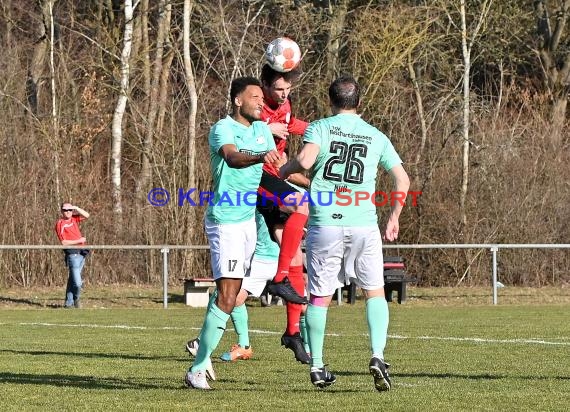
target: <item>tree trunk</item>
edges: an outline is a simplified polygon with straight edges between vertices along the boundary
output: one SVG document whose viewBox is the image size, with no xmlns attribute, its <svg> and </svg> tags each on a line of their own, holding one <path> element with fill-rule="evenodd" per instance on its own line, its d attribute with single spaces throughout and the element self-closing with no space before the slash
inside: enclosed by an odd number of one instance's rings
<svg viewBox="0 0 570 412">
<path fill-rule="evenodd" d="M 417 78 L 416 69 L 412 60 L 412 55 L 408 54 L 408 70 L 414 91 L 415 99 L 421 130 L 420 146 L 416 155 L 414 163 L 413 183 L 412 184 L 413 190 L 419 190 L 422 186 L 422 181 L 425 181 L 425 168 L 421 166 L 422 162 L 422 158 L 427 140 L 427 125 L 422 95 L 420 90 L 419 83 Z M 420 203 L 414 208 L 417 218 L 417 233 L 416 242 L 421 243 L 423 225 L 422 222 L 423 216 L 422 203 Z"/>
<path fill-rule="evenodd" d="M 53 6 L 57 0 L 42 0 L 37 2 L 41 9 L 42 19 L 38 26 L 39 38 L 36 42 L 27 76 L 26 89 L 27 101 L 31 112 L 34 116 L 38 116 L 39 108 L 40 86 L 45 80 L 45 75 L 46 57 L 48 62 L 51 98 L 51 108 L 50 113 L 51 125 L 50 130 L 47 134 L 49 140 L 53 147 L 54 181 L 54 198 L 56 203 L 60 202 L 59 147 L 59 129 L 55 72 L 55 57 L 54 53 L 55 33 L 55 23 L 53 13 Z"/>
<path fill-rule="evenodd" d="M 427 125 L 423 103 L 423 99 L 421 93 L 414 65 L 411 54 L 408 57 L 408 71 L 414 92 L 418 116 L 420 122 L 421 132 L 420 146 L 415 158 L 415 177 L 416 187 L 420 180 L 420 164 L 427 140 Z"/>
<path fill-rule="evenodd" d="M 562 4 L 558 3 L 560 7 L 551 13 L 545 0 L 537 0 L 535 4 L 537 20 L 537 33 L 541 41 L 538 52 L 541 63 L 545 81 L 552 99 L 551 122 L 551 130 L 550 134 L 551 142 L 555 150 L 559 148 L 562 141 L 562 136 L 565 123 L 567 101 L 569 89 L 568 85 L 570 77 L 570 55 L 566 49 L 566 42 L 562 38 L 570 11 L 570 0 L 565 0 Z"/>
<path fill-rule="evenodd" d="M 157 44 L 152 77 L 146 129 L 143 142 L 141 171 L 135 187 L 135 198 L 138 204 L 136 208 L 137 218 L 137 224 L 142 224 L 143 242 L 149 244 L 154 244 L 154 230 L 147 202 L 146 192 L 149 188 L 152 178 L 154 136 L 160 132 L 161 114 L 164 110 L 168 76 L 173 54 L 169 58 L 166 52 L 170 32 L 171 12 L 171 0 L 159 0 L 159 11 Z M 151 281 L 152 277 L 155 272 L 155 251 L 148 251 L 146 266 L 147 281 Z"/>
<path fill-rule="evenodd" d="M 470 121 L 470 81 L 471 53 L 476 39 L 489 13 L 493 0 L 484 0 L 480 6 L 480 13 L 476 21 L 475 27 L 468 31 L 467 22 L 466 0 L 460 0 L 460 7 L 462 53 L 463 59 L 463 105 L 462 128 L 462 180 L 460 198 L 460 220 L 463 227 L 462 234 L 463 232 L 464 242 L 468 241 L 466 204 L 469 181 L 469 175 L 470 139 L 469 135 Z"/>
<path fill-rule="evenodd" d="M 105 7 L 105 14 L 104 18 L 108 27 L 112 27 L 114 22 L 114 13 L 113 0 L 101 0 L 106 2 L 105 3 L 104 9 Z M 136 2 L 135 0 L 135 8 L 136 6 L 137 0 Z M 132 7 L 132 0 L 131 2 L 130 1 Z"/>
<path fill-rule="evenodd" d="M 57 95 L 56 90 L 54 45 L 55 43 L 55 22 L 53 12 L 53 6 L 57 0 L 49 0 L 46 2 L 49 18 L 48 22 L 49 32 L 49 57 L 50 79 L 52 102 L 51 118 L 52 120 L 52 138 L 55 142 L 54 159 L 55 200 L 56 204 L 61 201 L 60 192 L 59 159 L 59 123 L 57 105 Z"/>
<path fill-rule="evenodd" d="M 467 21 L 466 0 L 461 0 L 460 5 L 462 56 L 463 56 L 463 105 L 462 128 L 462 179 L 460 197 L 460 219 L 462 243 L 471 243 L 471 233 L 467 225 L 467 196 L 469 185 L 470 137 L 469 133 L 470 125 L 470 82 L 471 54 L 475 40 L 487 17 L 493 0 L 484 0 L 481 6 L 480 12 L 475 27 L 468 31 Z M 472 251 L 466 248 L 465 253 L 465 259 L 466 269 L 463 276 L 469 276 L 472 259 Z"/>
<path fill-rule="evenodd" d="M 560 148 L 562 144 L 563 132 L 565 128 L 566 119 L 567 103 L 568 101 L 565 93 L 556 97 L 553 103 L 551 117 L 551 127 L 552 127 L 550 135 L 551 143 L 555 150 Z"/>
<path fill-rule="evenodd" d="M 345 29 L 345 22 L 348 9 L 348 0 L 341 0 L 338 5 L 334 6 L 330 5 L 329 8 L 332 16 L 327 44 L 328 57 L 327 60 L 327 69 L 326 78 L 332 80 L 338 76 L 340 69 L 340 64 L 339 62 L 344 29 Z"/>
<path fill-rule="evenodd" d="M 150 96 L 151 86 L 151 68 L 149 52 L 150 46 L 148 30 L 149 30 L 148 15 L 149 7 L 148 0 L 142 0 L 141 3 L 142 10 L 141 11 L 141 26 L 142 42 L 143 64 L 143 81 L 145 94 L 145 98 L 148 103 L 148 97 Z M 148 106 L 144 109 L 148 110 Z"/>
<path fill-rule="evenodd" d="M 164 46 L 165 40 L 169 34 L 171 10 L 171 5 L 170 0 L 159 0 L 159 12 L 157 42 L 151 85 L 149 105 L 146 119 L 147 123 L 142 148 L 141 170 L 135 186 L 135 197 L 137 200 L 137 218 L 140 219 L 140 212 L 145 207 L 146 197 L 143 192 L 147 189 L 151 180 L 152 172 L 151 160 L 153 147 L 153 141 L 156 129 L 156 121 L 159 109 L 160 82 L 163 65 Z"/>
<path fill-rule="evenodd" d="M 187 147 L 187 180 L 188 188 L 194 188 L 196 185 L 195 173 L 196 151 L 196 126 L 197 106 L 198 100 L 194 72 L 190 55 L 190 23 L 192 8 L 193 10 L 194 0 L 184 0 L 183 37 L 183 56 L 185 79 L 189 95 L 189 103 Z M 187 215 L 185 239 L 185 244 L 192 244 L 194 239 L 196 223 L 196 217 L 195 208 L 190 207 Z M 187 273 L 192 273 L 193 267 L 193 252 L 191 251 L 185 255 L 184 263 Z"/>
<path fill-rule="evenodd" d="M 156 132 L 158 135 L 162 134 L 164 122 L 164 120 L 166 113 L 166 101 L 168 94 L 168 88 L 170 73 L 170 71 L 175 54 L 174 49 L 171 43 L 168 39 L 165 43 L 166 47 L 165 58 L 160 77 L 159 98 L 158 96 L 159 107 L 156 125 Z"/>
<path fill-rule="evenodd" d="M 46 56 L 48 51 L 49 41 L 49 34 L 46 30 L 49 23 L 49 10 L 47 6 L 47 2 L 38 2 L 41 8 L 42 20 L 38 22 L 37 26 L 38 32 L 38 37 L 35 43 L 32 57 L 28 71 L 26 85 L 26 91 L 27 101 L 31 111 L 34 115 L 38 115 L 40 90 L 41 83 L 44 81 Z"/>
<path fill-rule="evenodd" d="M 11 37 L 13 27 L 12 12 L 11 14 L 12 6 L 12 0 L 0 0 L 0 2 L 2 9 L 3 18 L 6 24 L 5 31 L 5 45 L 6 49 L 11 49 L 12 45 L 12 35 Z"/>
<path fill-rule="evenodd" d="M 131 52 L 133 31 L 133 18 L 134 10 L 132 4 L 132 0 L 124 0 L 124 7 L 125 23 L 123 41 L 123 49 L 121 55 L 121 67 L 120 90 L 112 121 L 111 165 L 112 200 L 115 223 L 114 227 L 117 235 L 122 232 L 122 214 L 123 210 L 122 201 L 121 174 L 122 139 L 123 117 L 125 112 L 128 96 L 130 70 L 129 61 Z"/>
<path fill-rule="evenodd" d="M 465 236 L 467 223 L 466 206 L 466 202 L 469 178 L 469 152 L 470 146 L 469 142 L 470 102 L 470 64 L 471 50 L 467 42 L 467 30 L 466 19 L 465 0 L 461 0 L 460 7 L 461 20 L 462 48 L 464 70 L 463 77 L 463 105 L 462 138 L 462 180 L 460 196 L 460 217 L 463 228 L 463 233 Z"/>
</svg>

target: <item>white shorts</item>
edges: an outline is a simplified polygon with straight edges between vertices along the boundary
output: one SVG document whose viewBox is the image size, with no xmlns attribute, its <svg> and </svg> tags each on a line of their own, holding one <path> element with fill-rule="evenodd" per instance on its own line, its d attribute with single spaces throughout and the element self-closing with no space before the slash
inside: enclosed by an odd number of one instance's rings
<svg viewBox="0 0 570 412">
<path fill-rule="evenodd" d="M 276 260 L 265 260 L 258 258 L 254 255 L 253 259 L 252 259 L 250 268 L 247 272 L 243 280 L 241 288 L 246 290 L 251 295 L 255 297 L 260 297 L 268 281 L 272 280 L 276 273 L 278 261 Z"/>
<path fill-rule="evenodd" d="M 367 290 L 378 289 L 384 287 L 382 245 L 379 227 L 309 226 L 306 242 L 309 284 L 309 292 L 316 296 L 328 296 L 333 295 L 336 289 L 352 282 L 357 286 Z"/>
<path fill-rule="evenodd" d="M 205 218 L 205 229 L 210 248 L 211 258 L 211 265 L 214 279 L 225 278 L 243 278 L 249 268 L 254 252 L 257 238 L 256 223 L 254 218 L 248 221 L 232 224 L 216 224 Z"/>
</svg>

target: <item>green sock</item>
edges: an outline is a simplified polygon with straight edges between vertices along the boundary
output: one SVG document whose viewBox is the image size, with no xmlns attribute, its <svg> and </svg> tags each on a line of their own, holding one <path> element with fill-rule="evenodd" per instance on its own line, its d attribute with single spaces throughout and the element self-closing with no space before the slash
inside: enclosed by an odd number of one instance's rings
<svg viewBox="0 0 570 412">
<path fill-rule="evenodd" d="M 218 291 L 216 287 L 213 292 L 209 299 L 207 307 L 207 311 L 210 310 L 210 309 L 215 302 L 218 295 Z"/>
<path fill-rule="evenodd" d="M 385 346 L 386 346 L 389 318 L 389 311 L 387 302 L 384 297 L 374 297 L 368 299 L 366 302 L 366 314 L 370 338 L 370 343 L 373 356 L 383 359 Z"/>
<path fill-rule="evenodd" d="M 218 295 L 218 291 L 216 287 L 211 295 L 207 306 L 206 312 L 207 314 L 211 307 L 214 303 Z M 198 340 L 201 340 L 202 336 L 202 330 L 204 329 L 203 326 L 198 337 L 197 336 Z"/>
<path fill-rule="evenodd" d="M 249 336 L 248 331 L 248 312 L 245 303 L 241 305 L 234 308 L 230 315 L 236 332 L 238 336 L 238 343 L 241 347 L 245 348 L 250 346 Z"/>
<path fill-rule="evenodd" d="M 303 341 L 305 351 L 308 353 L 310 352 L 309 338 L 307 328 L 306 319 L 305 314 L 301 314 L 300 319 L 300 324 L 299 322 L 301 336 Z"/>
<path fill-rule="evenodd" d="M 328 307 L 316 306 L 309 304 L 305 315 L 309 339 L 310 351 L 312 360 L 310 366 L 320 368 L 324 367 L 323 358 L 324 335 L 325 333 Z"/>
<path fill-rule="evenodd" d="M 199 347 L 194 364 L 192 365 L 191 370 L 193 372 L 206 370 L 206 366 L 209 358 L 219 343 L 224 332 L 225 331 L 227 322 L 230 316 L 217 307 L 217 306 L 214 302 L 206 314 L 206 315 L 201 334 L 201 338 Z"/>
</svg>

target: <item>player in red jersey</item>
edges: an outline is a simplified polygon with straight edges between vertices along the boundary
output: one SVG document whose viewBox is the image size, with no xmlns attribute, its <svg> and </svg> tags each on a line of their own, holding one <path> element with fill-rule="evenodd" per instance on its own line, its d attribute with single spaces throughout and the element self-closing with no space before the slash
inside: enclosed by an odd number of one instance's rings
<svg viewBox="0 0 570 412">
<path fill-rule="evenodd" d="M 271 163 L 263 166 L 263 172 L 259 188 L 258 209 L 265 219 L 272 236 L 280 245 L 280 251 L 276 276 L 268 286 L 269 291 L 274 295 L 281 296 L 287 303 L 287 328 L 281 340 L 282 345 L 292 350 L 297 360 L 306 364 L 309 359 L 301 337 L 300 331 L 304 318 L 300 317 L 306 308 L 305 287 L 305 279 L 303 275 L 303 261 L 300 247 L 309 212 L 307 202 L 302 202 L 303 196 L 298 187 L 308 188 L 309 180 L 302 174 L 294 174 L 284 182 L 279 176 L 279 168 Z M 303 135 L 308 123 L 293 116 L 291 107 L 290 94 L 293 83 L 298 80 L 300 73 L 297 69 L 284 73 L 276 71 L 267 65 L 263 66 L 260 78 L 264 95 L 264 106 L 262 110 L 261 118 L 268 123 L 274 138 L 277 151 L 285 158 L 288 138 L 292 135 Z"/>
</svg>

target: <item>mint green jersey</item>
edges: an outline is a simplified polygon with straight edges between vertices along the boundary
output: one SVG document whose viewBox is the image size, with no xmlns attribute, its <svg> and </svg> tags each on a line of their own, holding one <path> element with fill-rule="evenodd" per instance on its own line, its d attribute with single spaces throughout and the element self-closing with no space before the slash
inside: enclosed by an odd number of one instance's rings
<svg viewBox="0 0 570 412">
<path fill-rule="evenodd" d="M 381 205 L 382 197 L 375 196 L 378 165 L 388 170 L 402 163 L 389 139 L 380 131 L 360 118 L 357 114 L 342 113 L 311 123 L 304 134 L 304 141 L 318 145 L 320 150 L 315 163 L 311 179 L 309 208 L 310 212 L 309 225 L 318 226 L 364 226 L 377 225 L 376 205 L 371 198 Z"/>
<path fill-rule="evenodd" d="M 259 121 L 254 122 L 248 127 L 236 121 L 232 117 L 228 116 L 218 121 L 212 128 L 209 135 L 211 170 L 213 181 L 213 197 L 210 201 L 207 210 L 207 218 L 211 221 L 218 224 L 237 223 L 249 220 L 254 218 L 257 191 L 261 178 L 263 164 L 259 163 L 251 166 L 237 169 L 231 168 L 219 154 L 219 150 L 223 145 L 232 144 L 241 152 L 253 155 L 261 154 L 275 148 L 275 144 L 270 130 L 266 123 Z"/>
<path fill-rule="evenodd" d="M 263 260 L 277 261 L 278 259 L 280 250 L 278 244 L 272 240 L 267 226 L 265 220 L 261 214 L 256 210 L 255 215 L 257 231 L 257 240 L 254 254 L 254 258 L 259 258 Z"/>
</svg>

